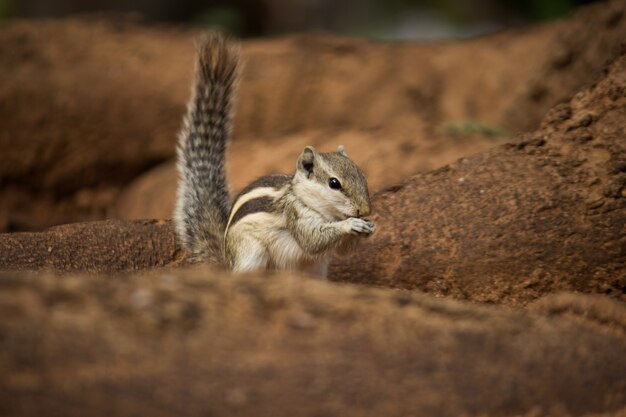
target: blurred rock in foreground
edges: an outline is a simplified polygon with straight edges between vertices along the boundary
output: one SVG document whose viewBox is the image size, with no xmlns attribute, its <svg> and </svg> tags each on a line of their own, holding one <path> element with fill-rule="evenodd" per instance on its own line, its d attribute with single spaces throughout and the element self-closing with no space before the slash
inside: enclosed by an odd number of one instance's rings
<svg viewBox="0 0 626 417">
<path fill-rule="evenodd" d="M 207 416 L 274 416 L 315 415 L 338 416 L 542 416 L 547 415 L 572 416 L 623 415 L 626 405 L 626 306 L 600 297 L 567 295 L 543 300 L 534 313 L 468 304 L 404 292 L 339 285 L 296 277 L 274 276 L 235 277 L 208 270 L 178 270 L 114 280 L 76 276 L 61 277 L 12 273 L 0 276 L 0 414 L 15 416 Z"/>
</svg>

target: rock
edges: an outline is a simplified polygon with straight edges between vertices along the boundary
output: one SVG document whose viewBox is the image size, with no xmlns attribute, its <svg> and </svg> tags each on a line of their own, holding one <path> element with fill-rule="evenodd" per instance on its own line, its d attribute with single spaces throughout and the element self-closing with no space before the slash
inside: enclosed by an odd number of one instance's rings
<svg viewBox="0 0 626 417">
<path fill-rule="evenodd" d="M 262 149 L 252 169 L 248 177 L 249 154 L 243 153 L 234 183 L 245 183 L 268 170 L 291 170 L 297 150 L 307 144 L 327 144 L 334 148 L 349 135 L 359 144 L 348 148 L 354 157 L 367 166 L 370 176 L 387 185 L 413 173 L 430 170 L 464 155 L 480 151 L 497 143 L 497 138 L 484 137 L 458 145 L 459 137 L 442 134 L 436 129 L 446 122 L 469 119 L 511 131 L 534 128 L 547 109 L 568 97 L 581 86 L 596 78 L 605 62 L 626 36 L 623 1 L 614 1 L 584 8 L 567 20 L 460 42 L 418 43 L 388 43 L 323 36 L 296 36 L 243 43 L 246 62 L 237 109 L 235 139 L 243 149 Z M 197 31 L 157 27 L 144 27 L 127 21 L 67 20 L 8 21 L 0 30 L 0 70 L 4 76 L 0 89 L 0 146 L 3 150 L 3 162 L 0 166 L 0 225 L 5 230 L 38 229 L 63 222 L 107 217 L 118 192 L 137 176 L 173 156 L 175 139 L 189 90 L 193 57 L 192 39 Z M 160 206 L 171 205 L 172 194 Z"/>
<path fill-rule="evenodd" d="M 135 180 L 121 192 L 114 208 L 114 216 L 118 218 L 128 219 L 149 218 L 171 218 L 174 212 L 176 191 L 178 184 L 178 175 L 175 163 L 171 162 L 159 165 L 146 173 Z"/>
<path fill-rule="evenodd" d="M 373 218 L 378 224 L 378 232 L 356 253 L 331 265 L 330 276 L 335 280 L 426 291 L 435 294 L 486 302 L 523 304 L 543 293 L 564 289 L 608 294 L 624 301 L 626 284 L 626 257 L 623 252 L 626 233 L 626 174 L 623 169 L 626 158 L 626 77 L 626 53 L 607 68 L 605 78 L 576 95 L 570 102 L 556 107 L 545 118 L 540 129 L 522 137 L 516 142 L 460 161 L 431 173 L 416 176 L 374 198 Z"/>
<path fill-rule="evenodd" d="M 437 295 L 490 303 L 522 305 L 555 291 L 564 290 L 604 294 L 623 300 L 626 286 L 626 257 L 622 255 L 626 231 L 626 210 L 624 162 L 626 158 L 625 127 L 626 54 L 609 66 L 605 78 L 577 94 L 574 99 L 551 110 L 537 131 L 520 137 L 516 142 L 464 159 L 431 173 L 418 175 L 373 197 L 373 218 L 378 223 L 378 232 L 349 257 L 334 260 L 330 269 L 330 280 L 423 291 Z M 127 223 L 110 222 L 65 226 L 62 233 L 52 231 L 39 234 L 0 234 L 0 269 L 30 269 L 48 266 L 61 270 L 118 271 L 175 264 L 179 258 L 170 226 L 163 223 Z M 102 229 L 108 233 L 104 243 L 92 244 L 93 237 L 100 238 Z M 67 249 L 46 253 L 52 242 Z"/>
<path fill-rule="evenodd" d="M 30 270 L 51 269 L 64 272 L 81 271 L 106 273 L 178 265 L 184 259 L 184 255 L 176 243 L 169 221 L 144 220 L 142 221 L 107 221 L 69 224 L 52 228 L 48 231 L 36 233 L 18 233 L 0 234 L 0 270 Z"/>
<path fill-rule="evenodd" d="M 566 317 L 577 321 L 581 323 L 593 323 L 611 328 L 616 332 L 625 334 L 626 330 L 626 321 L 624 321 L 623 310 L 624 304 L 608 302 L 606 296 L 594 295 L 586 295 L 571 293 L 556 293 L 542 298 L 528 305 L 528 310 L 533 312 L 552 317 Z"/>
<path fill-rule="evenodd" d="M 220 272 L 202 269 L 189 271 L 171 270 L 113 280 L 71 276 L 5 274 L 0 277 L 0 399 L 0 413 L 17 417 L 49 415 L 77 416 L 186 415 L 290 416 L 297 415 L 370 416 L 550 415 L 571 416 L 623 415 L 625 404 L 626 306 L 606 299 L 595 307 L 610 311 L 611 321 L 584 320 L 584 311 L 578 319 L 463 303 L 404 292 L 339 285 L 283 275 L 227 276 Z"/>
</svg>

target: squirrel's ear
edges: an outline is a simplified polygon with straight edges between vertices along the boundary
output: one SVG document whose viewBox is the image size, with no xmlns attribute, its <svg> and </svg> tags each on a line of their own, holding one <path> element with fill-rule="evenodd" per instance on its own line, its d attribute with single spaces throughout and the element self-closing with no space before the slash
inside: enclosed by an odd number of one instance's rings
<svg viewBox="0 0 626 417">
<path fill-rule="evenodd" d="M 305 173 L 308 177 L 312 174 L 314 166 L 314 162 L 316 154 L 315 149 L 311 146 L 305 147 L 298 160 L 297 169 Z"/>
<path fill-rule="evenodd" d="M 348 157 L 348 155 L 343 145 L 339 145 L 338 148 L 338 153 L 346 157 Z"/>
</svg>

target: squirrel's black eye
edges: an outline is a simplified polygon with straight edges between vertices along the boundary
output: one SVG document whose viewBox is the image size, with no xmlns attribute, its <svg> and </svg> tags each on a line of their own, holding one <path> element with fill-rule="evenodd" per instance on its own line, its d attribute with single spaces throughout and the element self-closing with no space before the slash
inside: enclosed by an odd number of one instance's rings
<svg viewBox="0 0 626 417">
<path fill-rule="evenodd" d="M 340 190 L 342 188 L 341 184 L 338 179 L 333 177 L 329 179 L 329 187 L 332 189 Z"/>
</svg>

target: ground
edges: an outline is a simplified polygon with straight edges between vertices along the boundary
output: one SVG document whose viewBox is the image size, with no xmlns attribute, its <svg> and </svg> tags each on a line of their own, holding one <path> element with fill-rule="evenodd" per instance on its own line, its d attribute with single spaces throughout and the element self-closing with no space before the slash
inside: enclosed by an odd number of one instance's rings
<svg viewBox="0 0 626 417">
<path fill-rule="evenodd" d="M 215 265 L 194 265 L 177 243 L 169 220 L 177 178 L 171 160 L 191 77 L 194 30 L 143 26 L 131 21 L 16 21 L 0 27 L 0 113 L 0 139 L 4 160 L 0 167 L 0 229 L 0 238 L 0 310 L 0 415 L 243 415 L 621 416 L 626 414 L 626 140 L 626 3 L 614 1 L 585 7 L 566 19 L 461 42 L 385 43 L 311 35 L 244 42 L 245 69 L 239 91 L 233 145 L 229 154 L 229 172 L 235 190 L 262 173 L 292 170 L 296 156 L 305 144 L 332 150 L 341 142 L 367 173 L 373 193 L 373 215 L 379 230 L 352 255 L 332 261 L 328 282 L 285 272 L 234 276 Z"/>
</svg>

